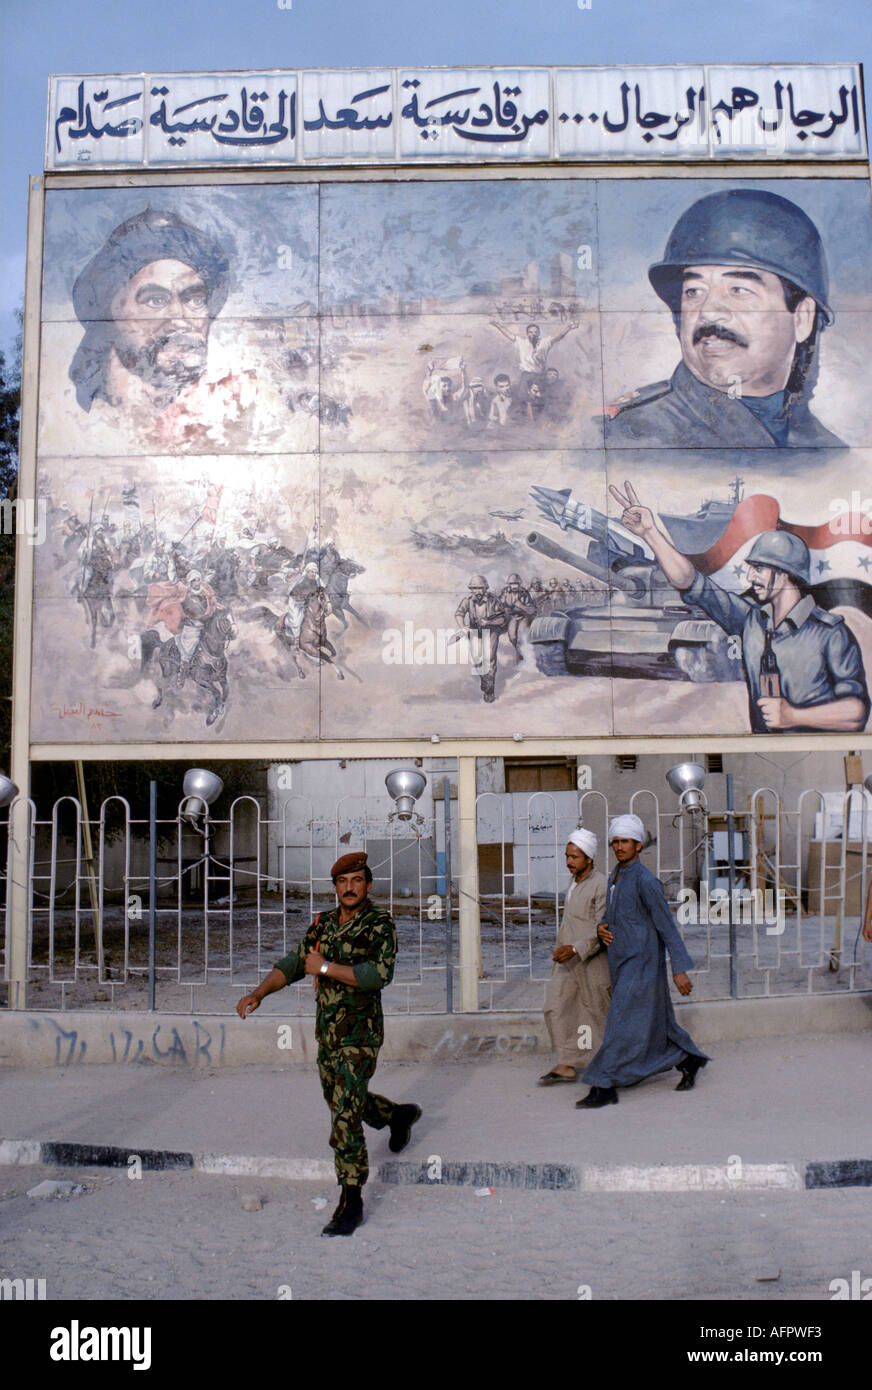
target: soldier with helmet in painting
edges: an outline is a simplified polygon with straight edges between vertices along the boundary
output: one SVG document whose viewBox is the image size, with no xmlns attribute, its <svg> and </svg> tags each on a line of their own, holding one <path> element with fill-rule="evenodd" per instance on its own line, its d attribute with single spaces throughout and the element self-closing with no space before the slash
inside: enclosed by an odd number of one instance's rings
<svg viewBox="0 0 872 1390">
<path fill-rule="evenodd" d="M 520 640 L 522 631 L 529 626 L 530 621 L 536 616 L 537 608 L 531 594 L 523 585 L 520 574 L 514 573 L 509 575 L 505 585 L 499 597 L 499 601 L 507 615 L 507 634 L 509 641 L 514 649 L 517 660 L 521 660 Z"/>
<path fill-rule="evenodd" d="M 748 590 L 741 594 L 729 592 L 696 570 L 690 558 L 677 550 L 656 523 L 652 512 L 640 502 L 630 482 L 624 484 L 624 495 L 612 485 L 609 490 L 622 508 L 621 525 L 648 544 L 668 581 L 724 629 L 740 638 L 749 699 L 751 732 L 862 731 L 870 713 L 870 699 L 859 644 L 842 617 L 818 607 L 809 591 L 810 561 L 808 547 L 800 537 L 787 530 L 771 530 L 758 535 L 746 558 Z"/>
<path fill-rule="evenodd" d="M 507 613 L 499 599 L 490 591 L 487 578 L 475 573 L 468 582 L 469 594 L 463 598 L 456 611 L 455 618 L 469 642 L 470 663 L 474 672 L 479 678 L 483 701 L 489 703 L 494 702 L 499 636 L 507 627 Z"/>
<path fill-rule="evenodd" d="M 702 197 L 681 216 L 672 231 L 662 260 L 649 268 L 650 285 L 671 310 L 683 357 L 671 378 L 636 390 L 606 408 L 605 444 L 665 447 L 831 447 L 843 445 L 812 413 L 808 404 L 816 382 L 818 338 L 834 317 L 828 302 L 828 276 L 822 240 L 814 223 L 797 205 L 780 195 L 759 189 L 732 189 Z"/>
</svg>

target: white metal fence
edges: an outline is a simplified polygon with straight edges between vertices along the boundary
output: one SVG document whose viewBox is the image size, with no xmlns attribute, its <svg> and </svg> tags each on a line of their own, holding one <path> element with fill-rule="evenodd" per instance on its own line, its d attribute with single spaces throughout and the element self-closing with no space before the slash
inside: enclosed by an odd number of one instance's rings
<svg viewBox="0 0 872 1390">
<path fill-rule="evenodd" d="M 479 1008 L 498 1010 L 540 1010 L 567 879 L 563 851 L 570 832 L 580 821 L 599 836 L 598 868 L 608 870 L 607 829 L 611 816 L 629 809 L 640 815 L 650 836 L 642 859 L 663 882 L 696 967 L 694 1000 L 869 990 L 871 947 L 860 934 L 872 852 L 872 805 L 858 787 L 834 807 L 832 797 L 809 788 L 789 807 L 772 788 L 760 787 L 732 812 L 710 805 L 705 812 L 677 812 L 645 788 L 615 806 L 602 792 L 515 794 L 483 793 L 477 798 L 478 886 L 454 876 L 447 894 L 445 812 L 409 823 L 387 816 L 383 799 L 347 797 L 325 812 L 298 795 L 287 800 L 280 819 L 267 819 L 256 797 L 238 797 L 223 820 L 208 819 L 195 829 L 177 817 L 158 821 L 154 942 L 150 955 L 148 825 L 121 796 L 110 797 L 89 822 L 75 797 L 62 797 L 43 820 L 29 801 L 14 808 L 28 910 L 27 957 L 29 1008 L 147 1008 L 151 983 L 161 1012 L 225 1013 L 294 945 L 317 913 L 334 905 L 329 865 L 350 846 L 367 848 L 374 875 L 373 896 L 388 907 L 397 922 L 399 949 L 395 979 L 383 996 L 387 1012 L 442 1012 L 458 983 L 458 932 L 446 932 L 446 913 L 474 894 L 479 906 Z M 6 925 L 3 978 L 9 975 L 10 887 L 14 845 L 0 817 L 0 889 Z M 312 1011 L 312 992 L 302 982 L 281 997 L 291 1015 Z"/>
<path fill-rule="evenodd" d="M 150 949 L 149 825 L 120 795 L 106 799 L 96 818 L 86 822 L 79 800 L 67 795 L 54 803 L 50 819 L 40 820 L 32 803 L 27 803 L 28 1006 L 36 1008 L 147 1007 L 152 978 L 156 1008 L 163 1012 L 225 1013 L 294 947 L 317 913 L 336 905 L 328 867 L 351 845 L 368 849 L 374 877 L 373 896 L 394 914 L 400 947 L 394 981 L 382 998 L 387 1011 L 441 1011 L 445 1008 L 444 884 L 437 869 L 434 822 L 400 822 L 363 798 L 345 798 L 325 817 L 297 796 L 286 801 L 280 820 L 267 820 L 257 799 L 246 795 L 234 800 L 225 819 L 205 818 L 196 828 L 179 817 L 156 821 L 154 944 Z M 4 843 L 2 890 L 6 924 L 3 979 L 9 975 L 13 841 Z M 281 996 L 288 1013 L 306 1013 L 313 1009 L 312 991 L 302 982 Z"/>
<path fill-rule="evenodd" d="M 608 873 L 614 862 L 607 848 L 607 829 L 612 816 L 631 810 L 641 817 L 649 837 L 641 859 L 661 880 L 695 964 L 695 1000 L 868 990 L 872 985 L 872 946 L 862 938 L 863 913 L 872 857 L 872 803 L 859 786 L 846 794 L 833 813 L 833 797 L 808 788 L 788 807 L 773 788 L 758 788 L 734 811 L 710 805 L 702 812 L 677 811 L 674 798 L 666 809 L 655 792 L 641 788 L 617 805 L 596 789 L 576 794 L 537 792 L 524 797 L 485 792 L 476 799 L 479 835 L 499 847 L 499 882 L 491 893 L 483 890 L 480 967 L 482 1007 L 504 1010 L 541 1007 L 542 990 L 552 970 L 551 955 L 568 877 L 563 852 L 570 832 L 578 822 L 598 835 L 597 867 Z M 729 860 L 731 823 L 733 864 Z"/>
</svg>

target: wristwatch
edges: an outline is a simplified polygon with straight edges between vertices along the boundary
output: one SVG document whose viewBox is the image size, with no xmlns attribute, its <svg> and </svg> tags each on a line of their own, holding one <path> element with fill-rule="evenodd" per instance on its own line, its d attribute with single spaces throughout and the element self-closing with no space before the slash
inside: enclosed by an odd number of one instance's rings
<svg viewBox="0 0 872 1390">
<path fill-rule="evenodd" d="M 327 973 L 330 962 L 325 960 L 319 969 L 319 975 L 325 976 Z"/>
</svg>

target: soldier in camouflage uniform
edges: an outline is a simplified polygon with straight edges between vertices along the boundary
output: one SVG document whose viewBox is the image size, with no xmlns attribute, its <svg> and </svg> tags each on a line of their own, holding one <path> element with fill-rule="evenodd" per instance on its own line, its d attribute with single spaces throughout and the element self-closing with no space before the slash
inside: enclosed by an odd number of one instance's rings
<svg viewBox="0 0 872 1390">
<path fill-rule="evenodd" d="M 395 927 L 389 914 L 368 900 L 372 875 L 365 852 L 353 852 L 338 859 L 330 871 L 339 901 L 337 907 L 315 919 L 297 949 L 282 958 L 256 991 L 240 1000 L 236 1009 L 242 1019 L 256 1008 L 265 996 L 309 974 L 316 976 L 316 1030 L 319 1076 L 332 1119 L 330 1145 L 334 1149 L 336 1173 L 341 1189 L 340 1201 L 322 1235 L 351 1235 L 363 1216 L 361 1190 L 369 1174 L 363 1122 L 378 1130 L 390 1126 L 390 1151 L 399 1153 L 409 1141 L 412 1127 L 422 1113 L 416 1104 L 400 1105 L 367 1090 L 383 1040 L 383 1017 L 379 992 L 391 982 L 397 946 Z"/>
</svg>

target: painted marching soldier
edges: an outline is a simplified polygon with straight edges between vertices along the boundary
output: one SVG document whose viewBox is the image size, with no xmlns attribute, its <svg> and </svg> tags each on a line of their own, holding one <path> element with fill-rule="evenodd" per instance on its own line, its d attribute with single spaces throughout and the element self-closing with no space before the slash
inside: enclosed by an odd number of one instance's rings
<svg viewBox="0 0 872 1390">
<path fill-rule="evenodd" d="M 499 638 L 500 634 L 506 630 L 507 624 L 506 612 L 499 600 L 490 592 L 487 580 L 482 575 L 472 575 L 468 585 L 470 592 L 461 602 L 455 614 L 457 622 L 466 632 L 469 642 L 471 664 L 474 672 L 479 677 L 483 700 L 491 704 L 495 699 L 495 683 Z"/>
<path fill-rule="evenodd" d="M 507 636 L 515 652 L 517 660 L 521 660 L 520 641 L 520 634 L 525 625 L 529 626 L 530 620 L 536 616 L 537 607 L 529 591 L 523 587 L 520 574 L 511 574 L 506 581 L 506 585 L 499 597 L 499 601 L 508 616 L 507 627 Z"/>
</svg>

